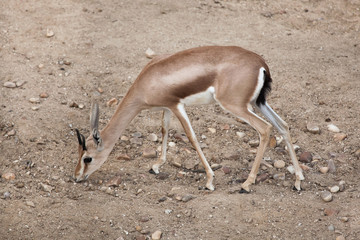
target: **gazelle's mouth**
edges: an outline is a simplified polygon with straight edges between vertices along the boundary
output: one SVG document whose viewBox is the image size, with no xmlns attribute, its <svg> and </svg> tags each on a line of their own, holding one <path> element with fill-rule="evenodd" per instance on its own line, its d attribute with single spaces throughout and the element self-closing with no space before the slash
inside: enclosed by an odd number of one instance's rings
<svg viewBox="0 0 360 240">
<path fill-rule="evenodd" d="M 89 175 L 88 174 L 83 177 L 76 177 L 74 178 L 76 183 L 81 183 L 79 182 L 86 181 L 88 179 Z"/>
</svg>

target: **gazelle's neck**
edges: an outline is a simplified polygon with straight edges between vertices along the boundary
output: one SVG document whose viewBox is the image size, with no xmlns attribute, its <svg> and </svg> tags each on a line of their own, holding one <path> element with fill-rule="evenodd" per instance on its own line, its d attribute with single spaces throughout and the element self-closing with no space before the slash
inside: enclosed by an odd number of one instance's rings
<svg viewBox="0 0 360 240">
<path fill-rule="evenodd" d="M 108 149 L 110 152 L 118 140 L 122 133 L 129 124 L 142 109 L 141 108 L 137 101 L 127 96 L 126 95 L 117 108 L 115 113 L 112 117 L 109 122 L 101 132 L 101 136 L 104 144 L 104 149 Z"/>
</svg>

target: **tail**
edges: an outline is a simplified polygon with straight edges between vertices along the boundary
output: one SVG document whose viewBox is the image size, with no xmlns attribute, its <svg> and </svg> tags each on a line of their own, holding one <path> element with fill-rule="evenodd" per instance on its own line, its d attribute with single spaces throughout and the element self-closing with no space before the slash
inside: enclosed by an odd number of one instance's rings
<svg viewBox="0 0 360 240">
<path fill-rule="evenodd" d="M 264 83 L 262 88 L 256 101 L 256 104 L 259 108 L 261 105 L 265 105 L 266 101 L 266 97 L 269 92 L 270 94 L 271 89 L 271 85 L 272 81 L 270 74 L 270 73 L 265 70 L 263 70 L 264 72 Z"/>
</svg>

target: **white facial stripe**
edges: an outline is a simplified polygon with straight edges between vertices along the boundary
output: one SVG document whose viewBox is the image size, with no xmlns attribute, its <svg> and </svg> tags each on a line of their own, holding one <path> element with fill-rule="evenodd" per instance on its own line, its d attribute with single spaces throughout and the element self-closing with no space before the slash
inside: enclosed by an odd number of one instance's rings
<svg viewBox="0 0 360 240">
<path fill-rule="evenodd" d="M 258 81 L 254 92 L 251 98 L 251 102 L 256 101 L 256 99 L 257 99 L 264 84 L 264 70 L 265 70 L 262 66 L 259 70 Z"/>
<path fill-rule="evenodd" d="M 180 100 L 180 102 L 186 105 L 192 105 L 205 104 L 209 104 L 214 102 L 215 87 L 214 89 L 213 85 L 206 90 L 202 92 L 197 93 L 189 96 L 185 98 Z"/>
</svg>

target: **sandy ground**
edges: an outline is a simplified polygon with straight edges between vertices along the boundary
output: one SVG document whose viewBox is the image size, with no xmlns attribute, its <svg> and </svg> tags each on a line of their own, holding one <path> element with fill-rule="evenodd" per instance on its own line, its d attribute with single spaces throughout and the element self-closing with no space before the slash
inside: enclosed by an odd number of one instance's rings
<svg viewBox="0 0 360 240">
<path fill-rule="evenodd" d="M 155 1 L 75 0 L 42 1 L 0 1 L 0 176 L 0 239 L 151 239 L 151 235 L 158 230 L 162 232 L 162 239 L 337 239 L 360 239 L 360 223 L 359 146 L 360 40 L 360 3 L 356 0 L 249 1 L 245 0 Z M 168 162 L 160 169 L 164 174 L 158 177 L 147 173 L 155 159 L 145 158 L 141 154 L 147 149 L 156 150 L 161 143 L 147 140 L 151 132 L 161 138 L 160 113 L 143 112 L 133 120 L 123 135 L 131 140 L 134 133 L 141 135 L 139 144 L 119 140 L 107 162 L 84 183 L 77 184 L 71 179 L 77 160 L 77 140 L 74 134 L 75 127 L 88 136 L 90 107 L 94 94 L 99 99 L 101 111 L 100 123 L 103 128 L 115 111 L 115 107 L 107 107 L 106 102 L 115 97 L 120 101 L 147 61 L 145 51 L 150 48 L 157 53 L 170 53 L 193 47 L 206 45 L 237 45 L 259 53 L 266 59 L 272 71 L 273 90 L 267 101 L 290 125 L 294 143 L 300 147 L 297 153 L 310 152 L 313 158 L 305 172 L 304 190 L 299 193 L 291 189 L 295 178 L 285 169 L 291 162 L 282 144 L 266 151 L 265 157 L 271 166 L 276 159 L 286 161 L 286 167 L 281 169 L 262 166 L 259 175 L 262 179 L 253 186 L 250 194 L 239 194 L 240 185 L 248 173 L 255 154 L 249 143 L 258 138 L 256 131 L 223 112 L 219 106 L 192 107 L 187 110 L 210 163 L 227 167 L 216 170 L 216 189 L 213 193 L 202 189 L 205 184 L 205 174 L 192 171 L 200 160 L 189 144 L 174 137 L 184 132 L 178 121 L 173 118 L 169 139 L 177 144 L 168 150 Z M 345 180 L 342 191 L 333 194 L 333 200 L 329 203 L 322 200 L 321 193 Z M 328 124 L 335 124 L 347 137 L 339 142 L 334 139 L 335 134 L 327 129 Z M 105 182 L 114 177 L 120 177 L 122 183 L 116 187 L 107 187 Z M 335 164 L 334 172 L 324 174 L 319 172 L 319 168 L 328 166 L 329 161 Z M 310 122 L 320 128 L 320 134 L 312 134 L 306 130 Z M 285 179 L 272 179 L 276 173 L 285 174 Z M 8 180 L 3 177 L 12 172 L 16 179 Z M 19 86 L 12 88 L 4 87 L 7 81 Z M 130 161 L 118 158 L 125 154 L 129 155 Z M 240 139 L 235 132 L 242 132 L 247 135 Z M 183 168 L 173 166 L 174 162 L 180 163 Z M 209 128 L 215 128 L 217 133 L 210 133 Z M 272 136 L 280 136 L 274 131 Z"/>
</svg>

